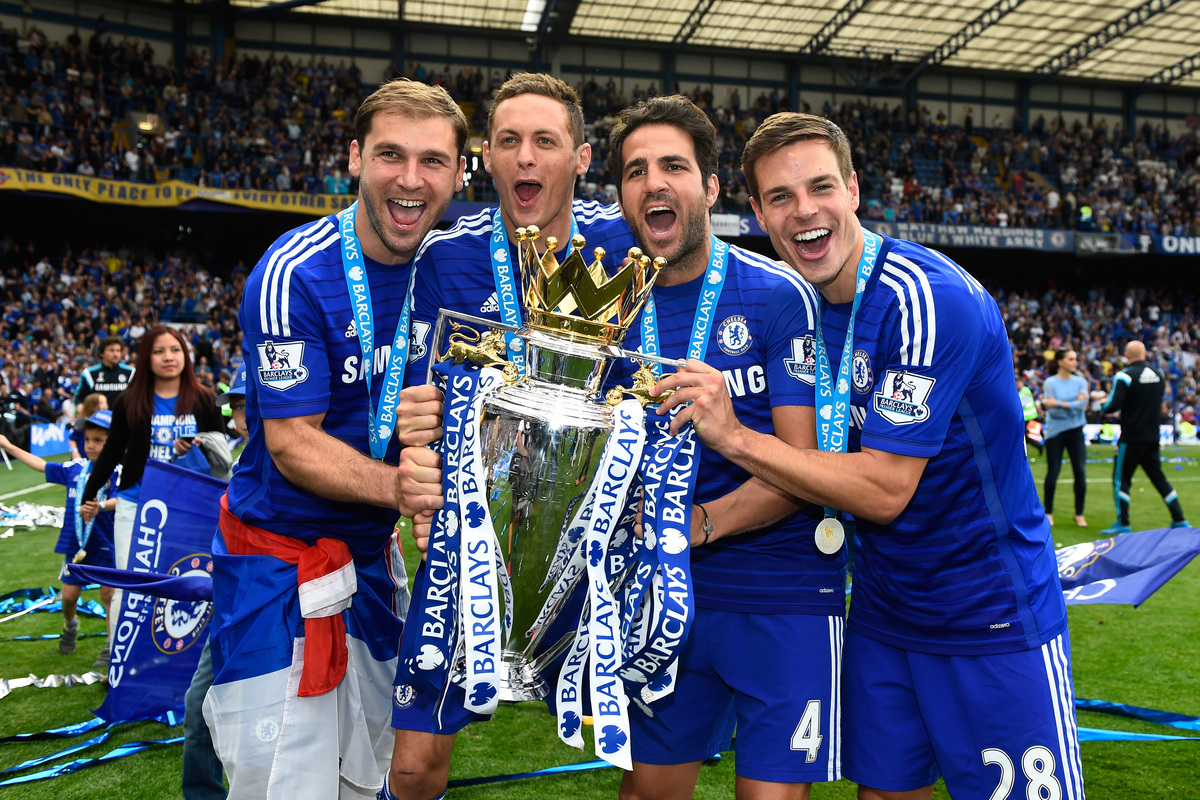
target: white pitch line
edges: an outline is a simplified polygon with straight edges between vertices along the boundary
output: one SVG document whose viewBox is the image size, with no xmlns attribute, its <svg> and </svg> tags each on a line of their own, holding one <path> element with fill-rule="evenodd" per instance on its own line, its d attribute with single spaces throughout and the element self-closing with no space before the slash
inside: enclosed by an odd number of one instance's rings
<svg viewBox="0 0 1200 800">
<path fill-rule="evenodd" d="M 0 496 L 0 501 L 6 500 L 57 486 L 57 484 L 43 484 L 16 491 L 6 494 Z"/>
</svg>

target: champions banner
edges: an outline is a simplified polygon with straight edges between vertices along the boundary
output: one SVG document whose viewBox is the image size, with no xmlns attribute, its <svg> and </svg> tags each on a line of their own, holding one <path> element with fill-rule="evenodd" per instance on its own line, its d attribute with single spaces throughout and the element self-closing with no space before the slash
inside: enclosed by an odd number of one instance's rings
<svg viewBox="0 0 1200 800">
<path fill-rule="evenodd" d="M 249 209 L 307 214 L 311 216 L 324 216 L 346 208 L 357 199 L 354 195 L 336 195 L 270 191 L 205 188 L 173 180 L 158 184 L 144 184 L 87 177 L 78 175 L 38 172 L 5 167 L 0 169 L 0 191 L 32 191 L 59 194 L 96 202 L 144 207 L 180 207 L 192 201 L 209 201 Z"/>
<path fill-rule="evenodd" d="M 1067 605 L 1103 603 L 1139 605 L 1184 567 L 1200 552 L 1200 530 L 1193 528 L 1179 529 L 1157 529 L 1123 534 L 1106 539 L 1066 547 L 1056 551 L 1059 574 Z"/>
<path fill-rule="evenodd" d="M 916 242 L 937 247 L 963 247 L 1005 249 L 1021 249 L 1054 252 L 1075 252 L 1075 235 L 1073 231 L 1038 229 L 1009 228 L 969 225 L 945 225 L 926 223 L 890 222 L 875 220 L 862 220 L 863 227 L 877 234 Z"/>
<path fill-rule="evenodd" d="M 122 607 L 111 611 L 115 615 L 107 698 L 95 715 L 108 721 L 153 717 L 171 710 L 182 711 L 185 695 L 209 632 L 213 604 L 203 600 L 172 600 L 125 590 Z M 211 545 L 226 484 L 210 477 L 158 461 L 148 461 L 143 479 L 128 562 L 131 572 L 190 577 L 212 575 Z"/>
</svg>

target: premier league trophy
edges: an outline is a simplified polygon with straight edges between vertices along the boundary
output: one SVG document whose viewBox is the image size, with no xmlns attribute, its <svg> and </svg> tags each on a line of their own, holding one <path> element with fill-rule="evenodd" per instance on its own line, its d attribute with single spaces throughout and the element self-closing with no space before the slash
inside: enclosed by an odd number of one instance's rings
<svg viewBox="0 0 1200 800">
<path fill-rule="evenodd" d="M 453 683 L 464 686 L 467 709 L 490 714 L 498 700 L 516 701 L 543 698 L 551 690 L 544 669 L 569 650 L 558 681 L 561 738 L 578 747 L 584 670 L 591 678 L 598 745 L 602 710 L 627 723 L 625 676 L 615 674 L 630 651 L 621 645 L 637 627 L 630 600 L 622 633 L 621 587 L 634 584 L 639 597 L 654 591 L 649 569 L 637 576 L 638 550 L 655 550 L 631 535 L 638 500 L 631 499 L 646 438 L 642 408 L 656 379 L 643 366 L 630 390 L 601 391 L 614 357 L 647 357 L 619 349 L 627 329 L 638 317 L 665 260 L 648 258 L 635 247 L 616 275 L 609 277 L 601 263 L 605 251 L 596 247 L 592 264 L 584 261 L 584 238 L 576 234 L 564 263 L 556 261 L 554 237 L 540 253 L 538 228 L 517 230 L 525 325 L 520 329 L 443 311 L 433 334 L 434 371 L 445 377 L 443 472 L 445 506 L 433 521 L 424 587 L 419 587 L 406 625 L 419 633 L 407 636 L 401 657 L 418 690 L 445 690 Z M 627 735 L 617 730 L 604 749 L 604 757 L 628 768 Z"/>
</svg>

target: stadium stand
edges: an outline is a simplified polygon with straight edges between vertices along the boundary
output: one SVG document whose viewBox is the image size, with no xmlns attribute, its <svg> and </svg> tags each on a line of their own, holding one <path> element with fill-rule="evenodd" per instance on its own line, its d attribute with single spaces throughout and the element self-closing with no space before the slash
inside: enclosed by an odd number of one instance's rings
<svg viewBox="0 0 1200 800">
<path fill-rule="evenodd" d="M 203 187 L 347 194 L 356 190 L 344 168 L 353 112 L 365 94 L 364 76 L 353 64 L 243 56 L 226 69 L 193 49 L 180 69 L 154 64 L 151 44 L 92 33 L 86 43 L 76 34 L 64 42 L 51 41 L 35 26 L 23 33 L 0 26 L 0 164 L 34 170 L 153 183 L 172 178 Z M 1026 134 L 1018 126 L 948 124 L 945 113 L 932 114 L 924 107 L 848 102 L 818 110 L 840 124 L 851 138 L 865 198 L 862 216 L 877 220 L 1021 228 L 1062 228 L 1138 235 L 1200 235 L 1200 148 L 1191 134 L 1172 138 L 1160 125 L 1127 132 L 1116 126 L 1036 118 Z M 742 145 L 762 119 L 783 107 L 777 92 L 763 93 L 742 108 L 739 95 L 726 106 L 716 104 L 712 91 L 697 85 L 688 93 L 718 126 L 722 190 L 715 210 L 747 213 L 749 197 L 737 165 Z M 595 156 L 576 192 L 585 199 L 614 200 L 615 183 L 604 167 L 604 144 L 614 116 L 642 95 L 658 93 L 653 82 L 624 96 L 611 79 L 602 85 L 590 80 L 579 85 Z M 482 132 L 498 75 L 486 83 L 483 69 L 433 70 L 412 62 L 405 71 L 413 79 L 446 86 L 463 107 L 477 132 Z M 153 134 L 133 137 L 123 122 L 130 113 L 155 116 Z M 473 199 L 489 201 L 495 194 L 483 170 L 473 185 Z"/>
</svg>

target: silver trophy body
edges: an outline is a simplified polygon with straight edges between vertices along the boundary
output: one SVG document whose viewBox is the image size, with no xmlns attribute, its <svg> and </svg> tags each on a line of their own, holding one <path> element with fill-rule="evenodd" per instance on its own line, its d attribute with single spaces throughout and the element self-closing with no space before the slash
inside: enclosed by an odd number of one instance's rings
<svg viewBox="0 0 1200 800">
<path fill-rule="evenodd" d="M 576 505 L 587 493 L 613 426 L 611 409 L 599 401 L 599 388 L 609 368 L 609 359 L 594 348 L 575 346 L 535 332 L 525 334 L 529 379 L 503 388 L 485 402 L 480 427 L 482 453 L 488 472 L 489 507 L 512 585 L 512 627 L 501 647 L 499 699 L 516 701 L 543 698 L 548 690 L 540 672 L 568 645 L 575 626 L 554 641 L 546 641 L 546 632 L 567 604 L 582 572 L 571 582 L 572 590 L 560 593 L 554 603 L 546 607 L 556 581 L 546 579 L 555 556 L 568 550 L 567 527 Z M 540 615 L 545 621 L 535 627 Z"/>
<path fill-rule="evenodd" d="M 613 358 L 637 356 L 618 347 L 626 329 L 638 313 L 665 261 L 651 260 L 634 248 L 617 276 L 607 276 L 599 263 L 605 253 L 597 247 L 593 264 L 582 259 L 583 237 L 573 238 L 571 252 L 563 265 L 554 260 L 555 239 L 547 239 L 545 253 L 536 250 L 537 228 L 517 229 L 527 324 L 507 346 L 502 331 L 513 333 L 513 327 L 442 309 L 432 338 L 436 358 L 468 359 L 483 366 L 504 367 L 505 384 L 485 400 L 480 420 L 480 442 L 490 514 L 511 586 L 511 626 L 501 643 L 498 695 L 500 700 L 519 701 L 544 698 L 548 690 L 542 671 L 571 644 L 579 618 L 571 619 L 551 641 L 549 635 L 586 570 L 563 569 L 584 538 L 568 530 L 575 511 L 588 493 L 614 426 L 612 408 L 624 390 L 601 394 Z M 509 345 L 524 349 L 526 367 L 524 376 L 508 361 Z M 452 667 L 451 680 L 463 681 L 466 669 L 465 658 L 458 658 Z M 649 385 L 642 379 L 631 393 L 644 396 Z"/>
</svg>

